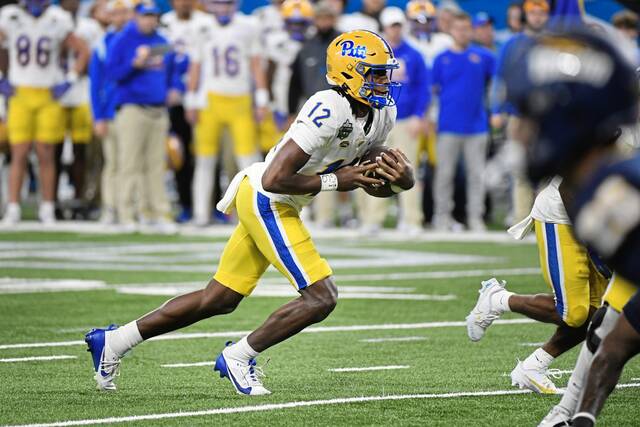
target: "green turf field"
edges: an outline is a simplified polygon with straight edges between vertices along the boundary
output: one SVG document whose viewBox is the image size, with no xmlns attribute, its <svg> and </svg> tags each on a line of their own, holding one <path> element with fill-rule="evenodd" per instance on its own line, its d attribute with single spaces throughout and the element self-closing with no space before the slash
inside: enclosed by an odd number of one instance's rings
<svg viewBox="0 0 640 427">
<path fill-rule="evenodd" d="M 158 306 L 172 295 L 205 285 L 214 270 L 224 242 L 223 238 L 98 235 L 62 233 L 0 233 L 0 425 L 46 424 L 74 426 L 73 420 L 94 420 L 83 425 L 125 422 L 140 425 L 345 425 L 534 426 L 559 398 L 521 393 L 510 385 L 508 375 L 518 358 L 523 359 L 554 330 L 551 326 L 528 322 L 518 315 L 504 315 L 502 324 L 492 326 L 483 342 L 470 343 L 462 322 L 475 302 L 479 282 L 497 272 L 514 292 L 547 292 L 538 271 L 537 251 L 533 244 L 490 243 L 396 242 L 357 239 L 317 240 L 318 246 L 334 268 L 342 296 L 335 312 L 321 324 L 264 353 L 257 362 L 267 363 L 265 385 L 274 392 L 271 396 L 251 398 L 236 395 L 229 383 L 216 377 L 209 365 L 228 339 L 236 339 L 261 323 L 271 311 L 296 295 L 275 271 L 269 271 L 253 295 L 231 315 L 209 319 L 162 340 L 142 344 L 124 359 L 116 393 L 96 392 L 92 364 L 81 340 L 90 327 L 127 322 Z M 630 386 L 613 394 L 599 422 L 611 426 L 637 426 L 640 389 Z M 640 385 L 640 363 L 630 363 L 620 383 Z M 557 360 L 553 367 L 565 371 L 572 369 L 577 350 Z M 333 371 L 337 369 L 387 367 L 372 371 Z M 565 387 L 569 375 L 566 371 L 557 384 Z"/>
</svg>

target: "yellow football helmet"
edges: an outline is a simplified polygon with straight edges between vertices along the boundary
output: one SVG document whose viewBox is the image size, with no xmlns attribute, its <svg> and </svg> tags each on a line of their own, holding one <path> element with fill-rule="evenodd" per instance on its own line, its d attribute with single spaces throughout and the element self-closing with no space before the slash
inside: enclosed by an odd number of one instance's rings
<svg viewBox="0 0 640 427">
<path fill-rule="evenodd" d="M 303 41 L 314 16 L 314 12 L 313 7 L 308 0 L 285 0 L 280 7 L 280 12 L 284 22 L 287 31 L 293 40 Z"/>
<path fill-rule="evenodd" d="M 313 8 L 311 4 L 308 0 L 285 0 L 280 7 L 280 12 L 282 17 L 284 21 L 291 20 L 301 20 L 310 21 L 313 19 L 314 13 Z"/>
<path fill-rule="evenodd" d="M 406 9 L 406 13 L 409 20 L 420 21 L 425 21 L 430 18 L 434 18 L 436 15 L 436 9 L 433 4 L 429 1 L 425 0 L 412 0 L 407 3 Z"/>
<path fill-rule="evenodd" d="M 389 44 L 381 37 L 375 33 L 364 30 L 356 30 L 341 34 L 331 42 L 327 50 L 327 72 L 326 77 L 329 84 L 339 87 L 356 100 L 377 109 L 396 104 L 393 95 L 401 84 L 392 81 L 392 71 L 400 67 Z"/>
</svg>

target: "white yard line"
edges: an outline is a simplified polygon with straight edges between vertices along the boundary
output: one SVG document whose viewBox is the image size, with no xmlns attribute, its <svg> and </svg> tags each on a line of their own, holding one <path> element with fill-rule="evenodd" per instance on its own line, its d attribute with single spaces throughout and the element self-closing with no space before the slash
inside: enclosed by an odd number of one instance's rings
<svg viewBox="0 0 640 427">
<path fill-rule="evenodd" d="M 374 343 L 391 342 L 403 342 L 418 341 L 422 341 L 427 339 L 426 337 L 418 336 L 409 336 L 407 337 L 398 337 L 378 338 L 362 339 L 358 342 Z"/>
<path fill-rule="evenodd" d="M 466 326 L 466 321 L 442 321 L 440 322 L 410 323 L 406 324 L 388 324 L 366 325 L 338 326 L 319 326 L 306 328 L 300 333 L 352 332 L 359 331 L 396 330 L 425 329 L 448 327 L 459 327 Z M 229 332 L 193 333 L 173 333 L 152 338 L 150 341 L 157 341 L 187 339 L 241 337 L 250 333 L 252 331 L 227 331 Z M 73 341 L 45 342 L 6 344 L 0 345 L 0 350 L 9 349 L 28 348 L 59 347 L 81 345 L 85 345 L 85 342 L 81 340 Z M 533 320 L 524 318 L 518 318 L 514 319 L 501 319 L 492 323 L 495 325 L 507 325 L 537 323 Z"/>
<path fill-rule="evenodd" d="M 542 342 L 525 342 L 520 344 L 521 346 L 530 347 L 540 347 L 544 345 L 546 343 Z"/>
<path fill-rule="evenodd" d="M 37 356 L 33 357 L 13 358 L 0 359 L 0 363 L 15 363 L 19 362 L 42 361 L 62 360 L 71 359 L 76 359 L 78 356 L 62 355 L 56 355 L 52 356 Z"/>
<path fill-rule="evenodd" d="M 108 288 L 105 282 L 92 280 L 59 280 L 37 279 L 28 279 L 0 278 L 0 294 L 17 294 L 28 293 L 51 292 L 62 292 L 71 291 L 75 292 L 80 291 L 99 290 Z"/>
<path fill-rule="evenodd" d="M 328 371 L 333 372 L 356 372 L 375 371 L 388 370 L 407 369 L 411 367 L 407 365 L 389 365 L 387 366 L 381 366 L 361 367 L 341 368 L 337 368 L 327 369 Z"/>
<path fill-rule="evenodd" d="M 243 413 L 263 412 L 294 408 L 333 405 L 388 401 L 459 398 L 529 394 L 530 390 L 494 390 L 496 391 L 460 392 L 433 394 L 414 394 L 352 397 L 306 401 L 296 401 L 272 404 L 254 405 L 210 409 L 206 410 L 165 413 L 92 419 L 62 421 L 49 423 L 21 425 L 11 427 L 63 427 L 120 423 L 169 419 Z M 618 388 L 640 387 L 640 383 L 621 384 Z"/>
<path fill-rule="evenodd" d="M 161 367 L 168 368 L 174 368 L 191 367 L 210 366 L 214 366 L 216 362 L 210 361 L 203 361 L 205 362 L 184 363 L 163 364 Z"/>
<path fill-rule="evenodd" d="M 560 375 L 571 374 L 573 373 L 573 370 L 552 370 L 552 373 Z M 508 377 L 511 375 L 508 373 L 504 373 L 500 375 L 503 377 Z M 554 375 L 550 375 L 548 376 L 552 376 Z"/>
</svg>

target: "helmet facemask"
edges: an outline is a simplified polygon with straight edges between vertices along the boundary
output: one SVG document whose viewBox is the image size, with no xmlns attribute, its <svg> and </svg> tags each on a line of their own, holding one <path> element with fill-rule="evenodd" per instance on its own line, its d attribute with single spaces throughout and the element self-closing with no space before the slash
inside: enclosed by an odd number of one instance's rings
<svg viewBox="0 0 640 427">
<path fill-rule="evenodd" d="M 355 71 L 362 76 L 364 82 L 359 91 L 358 95 L 374 108 L 379 109 L 395 105 L 396 99 L 399 95 L 401 84 L 392 80 L 393 70 L 399 68 L 399 63 L 395 58 L 391 58 L 388 64 L 381 65 L 371 64 L 360 62 L 355 66 Z"/>
</svg>

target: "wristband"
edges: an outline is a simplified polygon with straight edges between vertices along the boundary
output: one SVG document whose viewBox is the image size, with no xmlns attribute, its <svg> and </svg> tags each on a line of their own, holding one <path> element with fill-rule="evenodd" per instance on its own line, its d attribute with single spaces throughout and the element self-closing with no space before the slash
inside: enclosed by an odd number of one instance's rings
<svg viewBox="0 0 640 427">
<path fill-rule="evenodd" d="M 590 413 L 586 412 L 578 412 L 573 416 L 572 421 L 576 420 L 578 418 L 585 418 L 591 421 L 593 424 L 594 426 L 596 423 L 596 419 L 594 415 Z"/>
<path fill-rule="evenodd" d="M 393 193 L 397 194 L 402 192 L 405 191 L 404 189 L 394 184 L 390 184 L 390 188 Z"/>
<path fill-rule="evenodd" d="M 319 191 L 336 191 L 338 187 L 338 180 L 336 175 L 332 173 L 328 174 L 326 174 L 320 175 L 321 181 L 321 190 Z"/>
<path fill-rule="evenodd" d="M 73 83 L 77 82 L 79 77 L 77 72 L 72 70 L 66 73 L 65 78 L 66 82 L 73 84 Z"/>
<path fill-rule="evenodd" d="M 266 88 L 261 88 L 256 90 L 254 96 L 254 100 L 256 107 L 261 108 L 265 107 L 268 105 L 269 101 L 269 92 Z"/>
<path fill-rule="evenodd" d="M 192 91 L 189 91 L 185 93 L 183 100 L 183 105 L 185 109 L 189 110 L 193 109 L 197 109 L 198 100 L 198 96 L 196 92 Z"/>
</svg>

